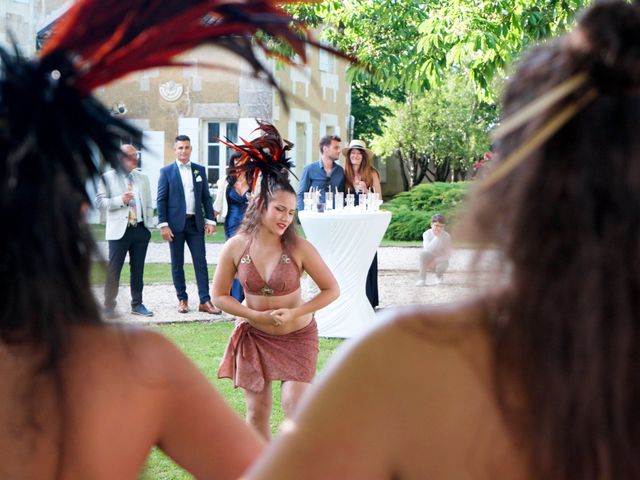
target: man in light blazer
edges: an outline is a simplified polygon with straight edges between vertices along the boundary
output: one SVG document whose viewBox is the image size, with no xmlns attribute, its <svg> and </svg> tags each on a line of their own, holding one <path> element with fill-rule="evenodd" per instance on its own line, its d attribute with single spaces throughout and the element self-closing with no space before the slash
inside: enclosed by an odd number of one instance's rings
<svg viewBox="0 0 640 480">
<path fill-rule="evenodd" d="M 160 231 L 163 238 L 169 242 L 170 249 L 173 281 L 178 299 L 178 311 L 185 314 L 189 311 L 184 272 L 184 244 L 187 243 L 192 256 L 199 296 L 199 311 L 212 314 L 218 314 L 222 312 L 212 304 L 209 292 L 209 281 L 204 238 L 204 234 L 210 235 L 215 233 L 216 226 L 205 168 L 190 161 L 192 149 L 189 137 L 185 135 L 178 135 L 174 143 L 175 162 L 161 169 L 158 182 L 157 207 Z"/>
<path fill-rule="evenodd" d="M 147 309 L 142 302 L 143 278 L 146 253 L 151 235 L 149 229 L 153 227 L 153 209 L 148 177 L 141 171 L 137 169 L 138 153 L 133 145 L 126 144 L 121 147 L 121 170 L 111 170 L 103 174 L 98 190 L 96 200 L 98 208 L 106 210 L 106 226 L 105 235 L 109 248 L 109 261 L 104 293 L 105 316 L 112 319 L 116 316 L 115 309 L 121 271 L 127 253 L 129 253 L 130 265 L 131 313 L 148 317 L 153 316 L 153 312 Z"/>
</svg>

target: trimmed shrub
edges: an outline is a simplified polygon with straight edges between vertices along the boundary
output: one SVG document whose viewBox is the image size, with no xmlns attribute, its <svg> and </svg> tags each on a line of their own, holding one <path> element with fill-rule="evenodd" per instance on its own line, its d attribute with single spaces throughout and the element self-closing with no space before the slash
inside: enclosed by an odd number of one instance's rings
<svg viewBox="0 0 640 480">
<path fill-rule="evenodd" d="M 385 204 L 383 208 L 392 212 L 391 222 L 384 237 L 389 240 L 406 241 L 421 240 L 423 232 L 429 227 L 432 216 L 438 212 L 446 216 L 448 229 L 456 221 L 458 207 L 462 204 L 469 187 L 469 182 L 435 182 L 424 184 L 419 184 L 409 191 L 400 193 L 389 202 Z"/>
</svg>

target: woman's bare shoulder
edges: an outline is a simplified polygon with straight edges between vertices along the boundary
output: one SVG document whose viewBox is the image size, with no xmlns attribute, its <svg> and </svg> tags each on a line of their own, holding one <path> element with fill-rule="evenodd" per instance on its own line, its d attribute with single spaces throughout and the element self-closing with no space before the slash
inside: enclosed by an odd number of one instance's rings
<svg viewBox="0 0 640 480">
<path fill-rule="evenodd" d="M 371 346 L 388 348 L 394 350 L 404 350 L 408 344 L 413 344 L 422 351 L 434 349 L 456 349 L 463 345 L 475 344 L 479 345 L 487 345 L 487 339 L 485 325 L 482 319 L 482 307 L 476 303 L 462 303 L 458 304 L 435 306 L 413 306 L 390 309 L 378 315 L 379 326 L 362 342 Z"/>
<path fill-rule="evenodd" d="M 240 249 L 244 250 L 245 247 L 250 243 L 251 239 L 248 235 L 242 234 L 237 234 L 230 238 L 226 241 L 223 248 L 228 248 L 235 251 L 235 250 Z"/>
<path fill-rule="evenodd" d="M 378 326 L 361 338 L 345 342 L 301 404 L 295 427 L 280 437 L 275 447 L 257 465 L 251 480 L 265 478 L 300 478 L 301 471 L 309 471 L 309 461 L 319 450 L 326 453 L 305 478 L 436 478 L 449 471 L 451 478 L 465 478 L 472 469 L 467 463 L 469 452 L 477 446 L 479 423 L 490 416 L 495 419 L 489 376 L 485 375 L 487 340 L 478 318 L 478 308 L 472 305 L 432 308 L 417 307 L 389 310 L 378 317 Z M 502 430 L 482 429 L 482 433 L 502 435 Z M 293 472 L 297 464 L 301 470 Z M 278 475 L 264 475 L 276 471 Z"/>
<path fill-rule="evenodd" d="M 251 239 L 249 236 L 242 234 L 238 234 L 228 239 L 223 246 L 219 256 L 220 257 L 234 258 L 234 263 L 236 263 L 245 250 Z"/>
<path fill-rule="evenodd" d="M 290 249 L 292 254 L 297 257 L 302 258 L 307 255 L 312 254 L 317 254 L 317 250 L 313 244 L 303 237 L 297 236 L 296 240 Z"/>
<path fill-rule="evenodd" d="M 153 383 L 160 380 L 164 381 L 172 376 L 172 371 L 187 360 L 183 353 L 169 340 L 159 333 L 149 328 L 117 324 L 106 325 L 84 326 L 75 328 L 72 333 L 72 341 L 70 349 L 70 357 L 80 368 L 100 371 L 105 365 L 109 365 L 111 370 L 119 369 L 123 375 L 137 377 L 141 376 Z"/>
</svg>

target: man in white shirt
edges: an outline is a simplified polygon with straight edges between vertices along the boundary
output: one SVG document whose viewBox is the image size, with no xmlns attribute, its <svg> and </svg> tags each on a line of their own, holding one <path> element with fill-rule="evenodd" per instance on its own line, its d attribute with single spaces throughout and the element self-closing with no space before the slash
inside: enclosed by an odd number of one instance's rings
<svg viewBox="0 0 640 480">
<path fill-rule="evenodd" d="M 189 311 L 184 272 L 184 244 L 187 243 L 192 256 L 199 296 L 199 311 L 211 314 L 218 314 L 222 312 L 212 304 L 209 292 L 209 279 L 204 238 L 204 234 L 210 235 L 215 233 L 216 227 L 205 167 L 190 161 L 192 148 L 189 137 L 185 135 L 178 135 L 174 143 L 175 162 L 162 168 L 159 175 L 157 200 L 158 224 L 163 239 L 169 241 L 172 269 L 172 277 L 178 300 L 178 311 L 185 314 Z"/>
<path fill-rule="evenodd" d="M 106 210 L 106 222 L 105 235 L 109 248 L 109 259 L 107 277 L 105 282 L 104 299 L 105 314 L 106 318 L 114 318 L 116 314 L 115 309 L 121 271 L 128 252 L 130 261 L 131 313 L 148 317 L 153 316 L 153 312 L 147 309 L 142 302 L 143 278 L 146 253 L 151 234 L 149 229 L 153 227 L 153 210 L 148 176 L 136 168 L 139 154 L 133 145 L 126 144 L 121 147 L 121 170 L 111 170 L 103 174 L 98 190 L 96 201 L 98 208 Z"/>
<path fill-rule="evenodd" d="M 443 281 L 443 275 L 447 269 L 451 252 L 451 237 L 445 230 L 446 219 L 442 214 L 437 214 L 432 217 L 431 224 L 431 228 L 427 230 L 423 233 L 423 250 L 420 256 L 420 275 L 419 279 L 416 283 L 417 287 L 426 285 L 425 281 L 427 271 L 430 270 L 434 271 L 436 275 L 436 283 L 439 284 Z"/>
</svg>

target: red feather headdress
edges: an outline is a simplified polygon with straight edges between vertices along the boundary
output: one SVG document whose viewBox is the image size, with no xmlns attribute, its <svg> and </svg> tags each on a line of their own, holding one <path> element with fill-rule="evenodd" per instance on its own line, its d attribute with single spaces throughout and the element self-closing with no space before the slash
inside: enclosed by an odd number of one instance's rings
<svg viewBox="0 0 640 480">
<path fill-rule="evenodd" d="M 293 164 L 286 154 L 294 147 L 292 143 L 282 138 L 277 129 L 269 123 L 257 120 L 258 126 L 252 133 L 260 130 L 264 133 L 257 138 L 250 141 L 241 138 L 242 144 L 236 144 L 228 140 L 218 139 L 225 145 L 238 152 L 240 156 L 228 170 L 229 175 L 238 175 L 243 174 L 248 178 L 252 178 L 251 192 L 255 192 L 258 180 L 262 178 L 261 192 L 267 192 L 269 180 L 288 180 L 289 173 L 295 176 L 292 171 Z"/>
<path fill-rule="evenodd" d="M 267 68 L 255 57 L 254 44 L 268 55 L 274 55 L 290 63 L 289 58 L 281 54 L 275 45 L 256 38 L 258 31 L 285 46 L 306 63 L 305 43 L 328 49 L 314 41 L 301 23 L 295 20 L 281 8 L 280 4 L 296 1 L 250 0 L 223 1 L 219 0 L 134 0 L 126 2 L 119 0 L 78 0 L 56 24 L 51 38 L 40 53 L 43 60 L 61 50 L 72 56 L 76 73 L 70 81 L 77 89 L 85 93 L 134 71 L 163 66 L 185 66 L 185 62 L 176 60 L 176 56 L 199 45 L 214 44 L 229 50 L 247 60 L 257 73 L 262 72 L 275 87 L 275 82 Z M 331 50 L 342 57 L 343 53 Z"/>
<path fill-rule="evenodd" d="M 256 74 L 260 73 L 281 92 L 269 70 L 256 56 L 254 48 L 260 49 L 268 55 L 279 55 L 279 46 L 285 46 L 302 60 L 306 62 L 305 43 L 328 49 L 313 41 L 304 27 L 278 5 L 286 2 L 270 0 L 112 0 L 78 0 L 54 26 L 50 38 L 35 61 L 23 58 L 17 50 L 11 54 L 0 48 L 0 159 L 0 178 L 14 186 L 20 162 L 28 157 L 32 170 L 40 172 L 41 179 L 54 178 L 54 172 L 62 171 L 77 190 L 86 196 L 85 185 L 87 180 L 97 177 L 101 160 L 117 167 L 121 137 L 140 138 L 140 132 L 122 119 L 111 115 L 90 93 L 94 89 L 135 71 L 154 67 L 187 65 L 178 55 L 199 45 L 214 44 L 231 51 L 249 62 Z"/>
</svg>

